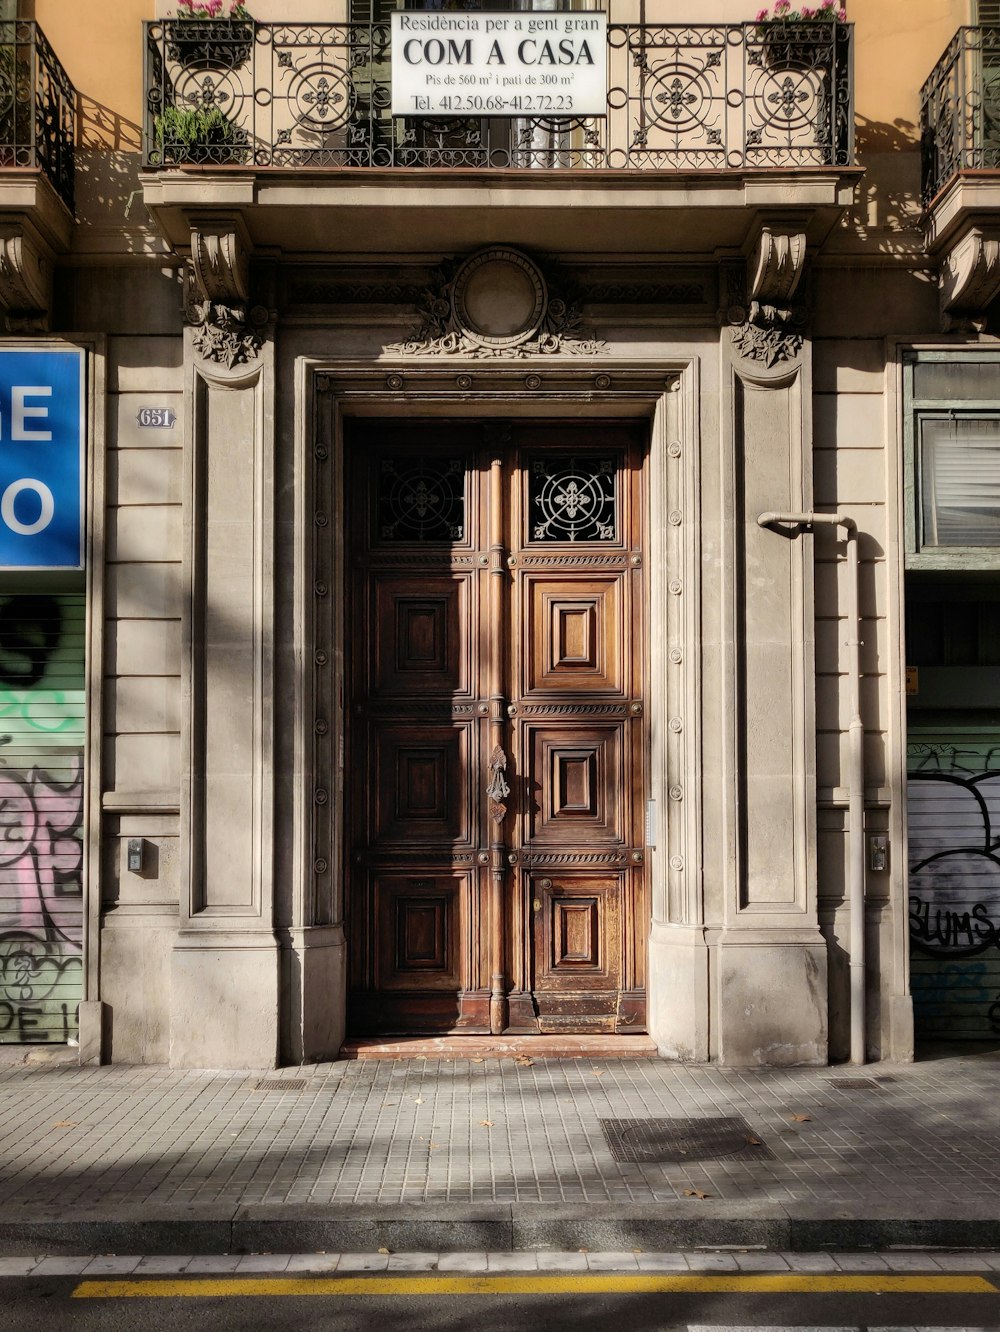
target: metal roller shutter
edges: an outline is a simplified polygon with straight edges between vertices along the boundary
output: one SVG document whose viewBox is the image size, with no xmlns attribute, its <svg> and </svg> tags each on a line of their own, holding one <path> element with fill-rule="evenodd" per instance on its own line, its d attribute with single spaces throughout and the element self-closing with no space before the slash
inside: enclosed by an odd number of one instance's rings
<svg viewBox="0 0 1000 1332">
<path fill-rule="evenodd" d="M 76 1035 L 81 986 L 85 699 L 85 599 L 83 594 L 19 594 L 0 599 L 0 1043 L 64 1042 Z"/>
<path fill-rule="evenodd" d="M 916 1028 L 920 1036 L 968 1040 L 995 1039 L 1000 1033 L 1000 727 L 921 728 L 910 726 L 908 753 L 908 790 L 911 980 Z"/>
</svg>

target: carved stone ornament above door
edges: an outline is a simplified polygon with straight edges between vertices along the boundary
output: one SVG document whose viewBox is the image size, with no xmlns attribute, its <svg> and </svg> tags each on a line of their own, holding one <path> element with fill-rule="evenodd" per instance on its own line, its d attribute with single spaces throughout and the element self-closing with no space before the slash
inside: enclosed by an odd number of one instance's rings
<svg viewBox="0 0 1000 1332">
<path fill-rule="evenodd" d="M 442 265 L 421 301 L 422 323 L 403 342 L 384 346 L 385 353 L 401 355 L 459 355 L 479 358 L 561 354 L 594 355 L 608 352 L 606 342 L 586 337 L 578 305 L 556 275 L 518 250 L 507 246 L 489 246 L 459 262 Z"/>
</svg>

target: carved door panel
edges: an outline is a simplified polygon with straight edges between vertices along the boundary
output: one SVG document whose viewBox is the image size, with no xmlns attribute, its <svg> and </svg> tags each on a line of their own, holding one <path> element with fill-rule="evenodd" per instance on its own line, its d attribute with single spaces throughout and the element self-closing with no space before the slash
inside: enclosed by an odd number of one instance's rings
<svg viewBox="0 0 1000 1332">
<path fill-rule="evenodd" d="M 645 778 L 642 440 L 637 429 L 609 423 L 501 426 L 473 422 L 405 423 L 356 423 L 349 442 L 349 551 L 348 918 L 351 976 L 350 1024 L 353 1031 L 640 1031 L 644 1025 L 645 872 L 641 831 Z"/>
</svg>

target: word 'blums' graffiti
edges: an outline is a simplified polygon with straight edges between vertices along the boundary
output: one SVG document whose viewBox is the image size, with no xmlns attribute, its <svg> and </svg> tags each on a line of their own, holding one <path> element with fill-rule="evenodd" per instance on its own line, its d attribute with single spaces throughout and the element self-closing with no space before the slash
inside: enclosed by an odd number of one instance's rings
<svg viewBox="0 0 1000 1332">
<path fill-rule="evenodd" d="M 909 919 L 912 959 L 912 988 L 916 1016 L 924 1034 L 945 1034 L 973 1039 L 998 1034 L 1000 971 L 1000 839 L 993 830 L 1000 825 L 1000 749 L 995 732 L 963 743 L 913 743 L 909 748 L 910 899 Z"/>
</svg>

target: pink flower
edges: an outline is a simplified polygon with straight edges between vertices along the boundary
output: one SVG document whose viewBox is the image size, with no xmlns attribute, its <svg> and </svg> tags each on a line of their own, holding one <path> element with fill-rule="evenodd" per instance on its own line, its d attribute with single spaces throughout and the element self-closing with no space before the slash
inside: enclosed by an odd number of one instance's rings
<svg viewBox="0 0 1000 1332">
<path fill-rule="evenodd" d="M 836 17 L 839 22 L 847 22 L 847 13 L 846 8 L 842 7 L 836 11 Z"/>
<path fill-rule="evenodd" d="M 762 9 L 756 14 L 755 22 L 759 23 L 766 22 L 769 17 L 769 11 L 766 9 Z"/>
<path fill-rule="evenodd" d="M 243 17 L 243 7 L 239 0 L 176 0 L 179 7 L 177 17 L 190 17 L 198 19 L 209 19 Z"/>
<path fill-rule="evenodd" d="M 809 8 L 803 7 L 800 13 L 801 20 L 808 20 L 814 18 L 817 12 L 816 10 Z"/>
<path fill-rule="evenodd" d="M 790 0 L 777 0 L 774 6 L 774 15 L 776 16 L 787 14 L 790 8 Z"/>
</svg>

